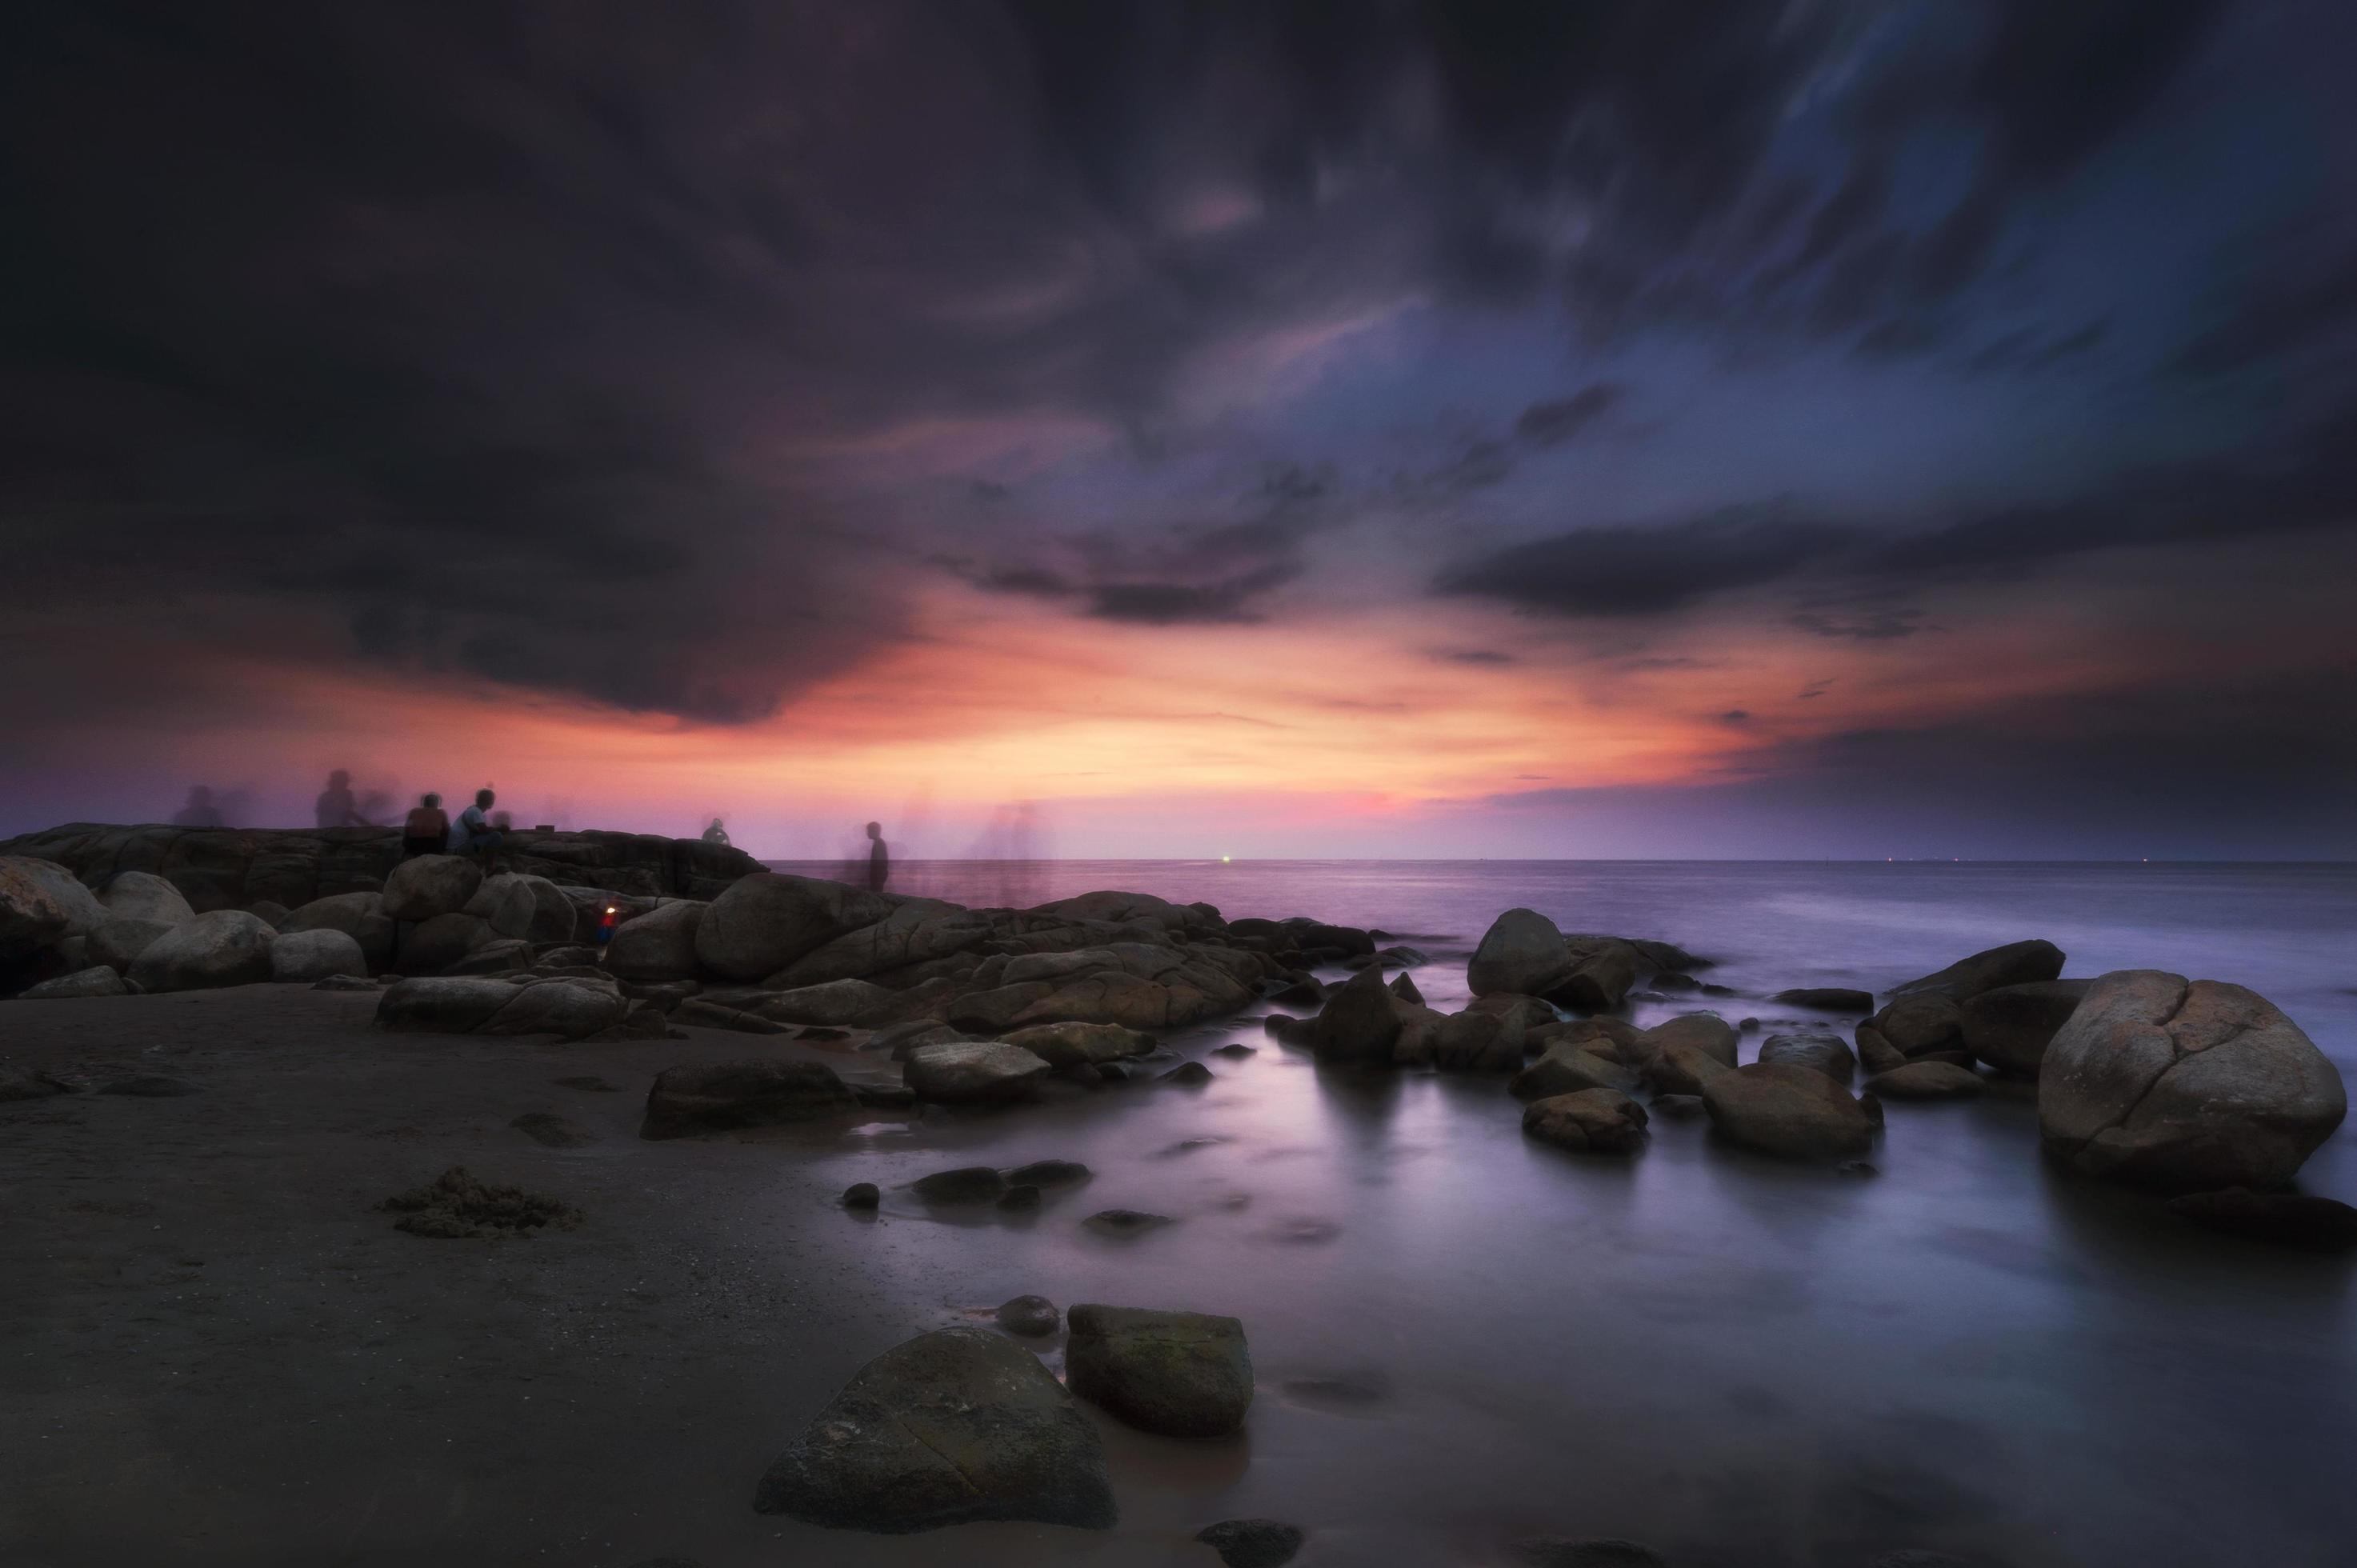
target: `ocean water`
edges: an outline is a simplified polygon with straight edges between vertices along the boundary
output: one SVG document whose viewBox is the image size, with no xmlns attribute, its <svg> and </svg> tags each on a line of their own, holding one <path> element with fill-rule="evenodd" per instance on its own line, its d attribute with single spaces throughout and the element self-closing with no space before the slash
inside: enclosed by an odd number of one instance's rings
<svg viewBox="0 0 2357 1568">
<path fill-rule="evenodd" d="M 909 1293 L 911 1333 L 1023 1294 L 1235 1314 L 1245 1322 L 1260 1390 L 1244 1441 L 1204 1445 L 1112 1434 L 1124 1520 L 1118 1545 L 1067 1531 L 994 1526 L 959 1531 L 964 1563 L 1200 1562 L 1187 1538 L 1204 1520 L 1263 1514 L 1311 1530 L 1302 1563 L 1491 1563 L 1517 1536 L 1621 1537 L 1651 1543 L 1675 1563 L 1839 1568 L 1911 1546 L 2013 1566 L 2357 1564 L 2357 1270 L 2347 1261 L 2276 1251 L 2187 1227 L 2146 1196 L 2072 1178 L 2040 1159 L 2029 1100 L 1890 1106 L 1873 1177 L 1784 1165 L 1716 1144 L 1703 1123 L 1655 1121 L 1649 1148 L 1631 1161 L 1585 1160 L 1528 1143 L 1500 1079 L 1327 1069 L 1266 1038 L 1254 1016 L 1189 1031 L 1171 1044 L 1218 1075 L 1204 1090 L 1141 1086 L 1001 1114 L 875 1125 L 820 1155 L 824 1181 L 877 1180 L 888 1192 L 870 1266 Z M 1030 903 L 1105 886 L 1213 903 L 1229 916 L 1302 914 L 1395 932 L 1434 956 L 1415 978 L 1434 1006 L 1463 1004 L 1465 957 L 1497 912 L 1524 904 L 1568 929 L 1668 939 L 1714 960 L 1727 1016 L 1796 1017 L 1764 996 L 1801 983 L 1883 987 L 2001 941 L 2045 936 L 2068 952 L 2067 975 L 2150 966 L 2251 985 L 2298 1020 L 2347 1076 L 2357 1075 L 2357 868 L 2350 865 L 1060 862 L 903 865 L 893 886 L 976 904 Z M 1052 1156 L 1082 1159 L 1097 1175 L 1024 1222 L 929 1213 L 893 1187 L 935 1168 Z M 2303 1173 L 2305 1189 L 2357 1202 L 2357 1155 L 2344 1128 Z M 1177 1223 L 1125 1242 L 1098 1239 L 1079 1219 L 1116 1205 L 1168 1213 Z M 921 1539 L 863 1546 L 862 1563 L 943 1562 Z M 1631 1004 L 1640 1025 L 1693 1007 L 1683 1001 Z M 1259 1047 L 1241 1061 L 1205 1054 L 1231 1039 Z M 829 1537 L 787 1531 L 823 1562 Z"/>
</svg>

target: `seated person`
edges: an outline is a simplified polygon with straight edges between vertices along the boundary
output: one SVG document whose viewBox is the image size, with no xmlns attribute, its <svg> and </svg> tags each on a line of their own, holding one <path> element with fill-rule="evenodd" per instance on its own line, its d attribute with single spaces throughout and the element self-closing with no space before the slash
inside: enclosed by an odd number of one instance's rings
<svg viewBox="0 0 2357 1568">
<path fill-rule="evenodd" d="M 448 830 L 447 853 L 455 854 L 474 854 L 483 863 L 487 873 L 494 866 L 504 841 L 504 834 L 489 821 L 488 812 L 496 800 L 494 791 L 487 788 L 477 791 L 474 804 L 463 811 Z"/>
<path fill-rule="evenodd" d="M 422 797 L 420 805 L 408 813 L 404 824 L 401 856 L 404 860 L 425 854 L 445 853 L 450 835 L 450 826 L 447 814 L 441 810 L 441 796 L 429 791 Z"/>
</svg>

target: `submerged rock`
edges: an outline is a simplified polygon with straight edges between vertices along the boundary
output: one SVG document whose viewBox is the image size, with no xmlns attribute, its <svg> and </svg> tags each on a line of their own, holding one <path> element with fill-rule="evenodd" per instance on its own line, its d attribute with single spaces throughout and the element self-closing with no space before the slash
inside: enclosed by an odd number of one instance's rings
<svg viewBox="0 0 2357 1568">
<path fill-rule="evenodd" d="M 1231 1316 L 1080 1304 L 1071 1308 L 1066 1358 L 1068 1383 L 1073 1392 L 1101 1405 L 1142 1430 L 1170 1436 L 1210 1437 L 1230 1434 L 1241 1426 L 1254 1392 L 1253 1372 L 1241 1321 Z"/>
<path fill-rule="evenodd" d="M 1862 1102 L 1827 1075 L 1808 1068 L 1775 1063 L 1753 1063 L 1711 1077 L 1701 1086 L 1706 1110 L 1716 1130 L 1738 1145 L 1782 1158 L 1829 1159 L 1858 1155 L 1869 1148 L 1879 1122 Z"/>
<path fill-rule="evenodd" d="M 2289 1194 L 2263 1194 L 2239 1187 L 2217 1191 L 2185 1194 L 2169 1200 L 2170 1212 L 2218 1230 L 2275 1244 L 2326 1251 L 2357 1250 L 2357 1208 L 2326 1197 Z"/>
<path fill-rule="evenodd" d="M 1644 1108 L 1624 1094 L 1609 1088 L 1598 1088 L 1539 1100 L 1525 1107 L 1521 1124 L 1525 1134 L 1576 1153 L 1619 1155 L 1636 1154 L 1644 1144 L 1648 1117 Z"/>
<path fill-rule="evenodd" d="M 1007 1188 L 1007 1180 L 993 1166 L 972 1166 L 938 1172 L 920 1178 L 910 1186 L 915 1196 L 930 1204 L 977 1203 L 996 1200 Z"/>
<path fill-rule="evenodd" d="M 1215 1077 L 1205 1065 L 1199 1061 L 1188 1061 L 1160 1075 L 1159 1081 L 1181 1087 L 1202 1087 L 1213 1081 Z"/>
<path fill-rule="evenodd" d="M 1041 1295 L 1027 1294 L 1012 1298 L 996 1308 L 994 1316 L 1000 1327 L 1009 1333 L 1028 1337 L 1039 1337 L 1055 1333 L 1062 1322 L 1060 1313 L 1052 1302 Z"/>
<path fill-rule="evenodd" d="M 1845 1085 L 1850 1081 L 1856 1063 L 1848 1046 L 1837 1036 L 1828 1034 L 1770 1034 L 1763 1042 L 1758 1057 L 1760 1062 L 1790 1064 L 1815 1070 Z"/>
<path fill-rule="evenodd" d="M 1080 1162 L 1052 1158 L 1030 1162 L 1004 1172 L 1007 1182 L 1048 1188 L 1075 1186 L 1087 1182 L 1093 1176 L 1089 1167 Z"/>
<path fill-rule="evenodd" d="M 797 1123 L 846 1113 L 857 1108 L 856 1097 L 827 1066 L 765 1059 L 673 1067 L 658 1075 L 650 1090 L 640 1138 L 661 1140 L 708 1133 Z"/>
<path fill-rule="evenodd" d="M 1135 1236 L 1176 1222 L 1168 1216 L 1127 1208 L 1109 1208 L 1092 1215 L 1082 1221 L 1084 1226 L 1102 1234 L 1124 1238 Z"/>
<path fill-rule="evenodd" d="M 1773 993 L 1770 999 L 1781 1004 L 1823 1011 L 1869 1014 L 1875 1011 L 1873 994 L 1867 992 L 1850 988 L 1824 987 L 1804 987 L 1783 990 Z"/>
<path fill-rule="evenodd" d="M 985 1520 L 1039 1522 L 1091 1529 L 1110 1529 L 1116 1517 L 1100 1437 L 1070 1394 L 1028 1349 L 980 1328 L 948 1328 L 907 1340 L 865 1365 L 762 1477 L 754 1498 L 755 1509 L 830 1528 L 906 1533 Z"/>
<path fill-rule="evenodd" d="M 1516 1099 L 1534 1101 L 1595 1089 L 1628 1093 L 1640 1086 L 1640 1075 L 1615 1059 L 1607 1058 L 1584 1047 L 1559 1042 L 1510 1080 L 1509 1090 Z"/>
<path fill-rule="evenodd" d="M 2083 1172 L 2184 1192 L 2242 1187 L 2264 1190 L 2287 1186 L 2310 1154 L 2341 1124 L 2347 1098 L 2339 1070 L 2293 1022 L 2263 997 L 2241 986 L 2152 971 L 2121 971 L 2100 977 L 2045 1051 L 2038 1098 L 2041 1134 L 2049 1150 Z"/>
</svg>

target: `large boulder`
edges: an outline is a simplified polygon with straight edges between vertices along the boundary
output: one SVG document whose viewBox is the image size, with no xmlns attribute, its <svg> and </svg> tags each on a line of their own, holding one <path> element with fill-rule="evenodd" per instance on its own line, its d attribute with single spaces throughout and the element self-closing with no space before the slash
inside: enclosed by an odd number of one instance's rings
<svg viewBox="0 0 2357 1568">
<path fill-rule="evenodd" d="M 1648 967 L 1645 956 L 1635 945 L 1615 937 L 1567 937 L 1567 950 L 1573 961 L 1568 975 L 1544 993 L 1566 1006 L 1586 1012 L 1606 1012 L 1621 1006 L 1641 969 Z"/>
<path fill-rule="evenodd" d="M 905 994 L 854 977 L 768 993 L 751 1010 L 778 1022 L 801 1025 L 867 1027 L 897 1022 L 909 1014 L 911 1001 Z"/>
<path fill-rule="evenodd" d="M 747 1060 L 673 1067 L 659 1074 L 650 1090 L 640 1136 L 654 1141 L 705 1133 L 788 1124 L 823 1119 L 856 1111 L 859 1102 L 852 1090 L 823 1063 Z"/>
<path fill-rule="evenodd" d="M 929 1045 L 911 1050 L 904 1064 L 905 1083 L 922 1101 L 944 1103 L 984 1103 L 1010 1101 L 1029 1098 L 1040 1079 L 1052 1070 L 1048 1062 L 1027 1049 L 1004 1044 L 969 1041 Z"/>
<path fill-rule="evenodd" d="M 619 978 L 636 981 L 672 981 L 694 978 L 698 972 L 697 943 L 701 926 L 711 907 L 691 900 L 673 900 L 618 926 L 608 945 L 606 967 Z"/>
<path fill-rule="evenodd" d="M 2123 971 L 2100 977 L 2049 1046 L 2041 1066 L 2038 1101 L 2041 1133 L 2048 1149 L 2083 1172 L 2177 1191 L 2281 1187 L 2342 1122 L 2347 1095 L 2339 1071 L 2294 1023 L 2263 997 L 2241 986 L 2152 971 Z"/>
<path fill-rule="evenodd" d="M 777 972 L 765 977 L 763 983 L 773 988 L 789 989 L 848 978 L 865 978 L 949 958 L 990 939 L 994 929 L 987 915 L 929 900 L 911 900 L 891 910 L 882 920 L 847 931 L 799 958 Z"/>
<path fill-rule="evenodd" d="M 103 965 L 94 965 L 38 983 L 20 993 L 18 1000 L 30 1001 L 95 998 L 127 994 L 127 988 L 122 976 L 115 969 Z"/>
<path fill-rule="evenodd" d="M 312 983 L 337 975 L 365 976 L 369 971 L 358 941 L 341 931 L 322 929 L 277 935 L 270 944 L 271 980 L 282 983 Z"/>
<path fill-rule="evenodd" d="M 1870 1146 L 1878 1124 L 1874 1113 L 1842 1085 L 1814 1069 L 1777 1063 L 1753 1063 L 1709 1078 L 1700 1085 L 1706 1111 L 1715 1129 L 1732 1142 L 1760 1153 L 1793 1159 L 1839 1158 L 1861 1155 Z"/>
<path fill-rule="evenodd" d="M 577 915 L 570 897 L 554 882 L 542 876 L 506 873 L 485 878 L 463 910 L 482 919 L 500 936 L 540 945 L 572 942 L 577 934 Z"/>
<path fill-rule="evenodd" d="M 91 929 L 84 940 L 84 953 L 90 961 L 127 974 L 139 956 L 156 940 L 175 929 L 173 924 L 149 919 L 124 917 L 105 919 Z"/>
<path fill-rule="evenodd" d="M 1320 1060 L 1390 1063 L 1402 1029 L 1402 1009 L 1409 1005 L 1389 993 L 1379 969 L 1364 969 L 1330 993 L 1317 1016 L 1308 1022 L 1305 1038 Z"/>
<path fill-rule="evenodd" d="M 1914 1060 L 1869 1078 L 1863 1088 L 1881 1100 L 1930 1101 L 1975 1097 L 1984 1092 L 1986 1084 L 1975 1072 L 1949 1061 Z"/>
<path fill-rule="evenodd" d="M 900 1534 L 985 1520 L 1030 1521 L 1092 1529 L 1110 1529 L 1117 1517 L 1097 1429 L 1032 1353 L 1000 1335 L 975 1327 L 937 1329 L 900 1344 L 865 1365 L 760 1478 L 754 1499 L 755 1509 L 831 1528 Z"/>
<path fill-rule="evenodd" d="M 404 861 L 387 876 L 382 894 L 382 912 L 397 921 L 418 922 L 465 910 L 485 880 L 480 867 L 472 857 L 429 854 Z"/>
<path fill-rule="evenodd" d="M 70 870 L 53 861 L 7 854 L 0 856 L 0 972 L 25 965 L 68 936 L 86 932 L 108 918 L 108 912 Z"/>
<path fill-rule="evenodd" d="M 1961 1013 L 1961 1045 L 1975 1057 L 2011 1077 L 2037 1077 L 2048 1046 L 2084 998 L 2093 983 L 2087 980 L 2054 980 L 2000 987 L 1977 995 L 1964 1004 Z"/>
<path fill-rule="evenodd" d="M 174 926 L 193 918 L 196 913 L 179 889 L 164 877 L 142 871 L 123 871 L 111 877 L 95 896 L 112 918 L 143 919 Z"/>
<path fill-rule="evenodd" d="M 397 925 L 384 911 L 381 894 L 373 892 L 349 892 L 315 899 L 294 909 L 275 924 L 282 935 L 317 929 L 336 929 L 351 936 L 359 943 L 371 974 L 392 967 L 397 940 Z"/>
<path fill-rule="evenodd" d="M 1523 1030 L 1505 1015 L 1469 1008 L 1455 1015 L 1433 1015 L 1427 1026 L 1404 1027 L 1394 1045 L 1393 1060 L 1398 1065 L 1428 1066 L 1446 1071 L 1516 1072 L 1523 1063 Z M 1404 1001 L 1400 1005 L 1422 1014 L 1432 1011 Z"/>
<path fill-rule="evenodd" d="M 1731 1069 L 1738 1061 L 1739 1033 L 1716 1013 L 1705 1011 L 1681 1015 L 1640 1033 L 1624 1051 L 1624 1059 L 1632 1053 L 1639 1067 L 1675 1047 L 1684 1047 Z"/>
<path fill-rule="evenodd" d="M 1073 1392 L 1102 1406 L 1142 1430 L 1169 1436 L 1214 1438 L 1240 1429 L 1254 1395 L 1254 1376 L 1242 1322 L 1232 1316 L 1079 1304 L 1068 1310 L 1067 1382 Z"/>
<path fill-rule="evenodd" d="M 1492 923 L 1479 944 L 1468 966 L 1468 983 L 1474 995 L 1505 993 L 1547 996 L 1570 975 L 1574 965 L 1562 931 L 1548 918 L 1526 908 L 1515 908 L 1501 914 Z"/>
<path fill-rule="evenodd" d="M 740 878 L 714 898 L 696 934 L 695 950 L 701 967 L 719 976 L 742 982 L 757 981 L 787 970 L 793 962 L 848 932 L 881 922 L 895 906 L 884 897 L 837 883 L 764 872 Z"/>
<path fill-rule="evenodd" d="M 128 978 L 147 993 L 253 983 L 272 978 L 271 948 L 279 934 L 259 918 L 239 910 L 214 910 L 173 928 L 144 949 L 133 964 Z"/>
<path fill-rule="evenodd" d="M 2065 954 L 2051 942 L 2041 940 L 2026 940 L 1976 953 L 1939 971 L 1889 988 L 1891 995 L 1938 994 L 1961 1004 L 1981 993 L 2001 987 L 2053 980 L 2061 974 Z M 1904 1051 L 1909 1048 L 1894 1036 L 1892 1042 Z"/>
<path fill-rule="evenodd" d="M 399 934 L 395 968 L 408 974 L 437 974 L 449 971 L 473 952 L 498 940 L 485 920 L 460 911 L 451 911 L 430 918 Z"/>
<path fill-rule="evenodd" d="M 1056 1068 L 1103 1063 L 1146 1056 L 1157 1048 L 1157 1041 L 1152 1035 L 1112 1025 L 1069 1022 L 1028 1026 L 1000 1036 L 1000 1042 L 1029 1051 Z M 943 1027 L 920 1024 L 920 1027 Z"/>
<path fill-rule="evenodd" d="M 1645 1141 L 1648 1115 L 1643 1107 L 1618 1090 L 1600 1087 L 1537 1100 L 1525 1107 L 1521 1124 L 1526 1135 L 1573 1152 L 1618 1155 L 1638 1153 Z"/>
</svg>

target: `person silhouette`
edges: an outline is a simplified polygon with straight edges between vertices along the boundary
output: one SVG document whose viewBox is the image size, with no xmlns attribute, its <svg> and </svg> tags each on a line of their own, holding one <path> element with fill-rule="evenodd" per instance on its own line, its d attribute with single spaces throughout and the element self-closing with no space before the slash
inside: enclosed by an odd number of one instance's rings
<svg viewBox="0 0 2357 1568">
<path fill-rule="evenodd" d="M 359 812 L 349 770 L 339 768 L 330 772 L 325 789 L 317 800 L 315 810 L 317 825 L 321 829 L 372 825 Z"/>
<path fill-rule="evenodd" d="M 707 843 L 726 846 L 732 843 L 720 818 L 716 816 L 702 835 L 702 842 Z"/>
<path fill-rule="evenodd" d="M 402 854 L 404 860 L 425 854 L 441 854 L 447 849 L 450 824 L 437 792 L 428 792 L 422 795 L 420 805 L 408 813 L 404 825 Z"/>
<path fill-rule="evenodd" d="M 889 858 L 886 843 L 881 835 L 880 822 L 871 822 L 865 825 L 866 836 L 872 843 L 868 862 L 868 885 L 871 891 L 880 893 L 884 889 L 889 875 Z"/>
<path fill-rule="evenodd" d="M 198 785 L 190 787 L 184 808 L 171 819 L 173 825 L 198 828 L 219 828 L 224 825 L 222 814 L 214 803 L 212 792 L 209 786 Z"/>
</svg>

